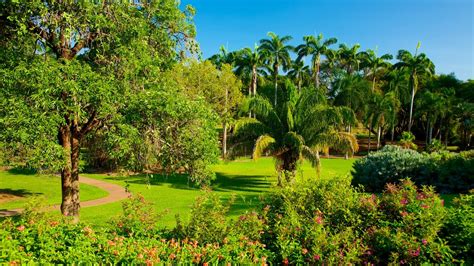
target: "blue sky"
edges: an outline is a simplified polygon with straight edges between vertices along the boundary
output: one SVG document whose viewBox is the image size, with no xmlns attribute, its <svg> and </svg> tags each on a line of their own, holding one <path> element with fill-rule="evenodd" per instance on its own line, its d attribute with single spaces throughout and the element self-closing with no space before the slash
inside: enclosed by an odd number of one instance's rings
<svg viewBox="0 0 474 266">
<path fill-rule="evenodd" d="M 294 37 L 292 44 L 300 44 L 304 35 L 323 33 L 324 37 L 336 37 L 340 43 L 352 44 L 359 43 L 363 49 L 378 49 L 378 54 L 391 53 L 395 55 L 399 49 L 406 49 L 413 53 L 419 40 L 421 44 L 421 51 L 427 54 L 435 64 L 437 73 L 455 73 L 458 78 L 465 80 L 474 78 L 474 35 L 473 31 L 474 19 L 473 0 L 313 0 L 182 0 L 181 5 L 192 4 L 197 10 L 195 21 L 197 28 L 197 36 L 204 58 L 216 53 L 221 45 L 227 46 L 229 50 L 251 47 L 261 39 L 266 37 L 267 32 L 272 31 L 280 35 L 290 35 Z"/>
</svg>

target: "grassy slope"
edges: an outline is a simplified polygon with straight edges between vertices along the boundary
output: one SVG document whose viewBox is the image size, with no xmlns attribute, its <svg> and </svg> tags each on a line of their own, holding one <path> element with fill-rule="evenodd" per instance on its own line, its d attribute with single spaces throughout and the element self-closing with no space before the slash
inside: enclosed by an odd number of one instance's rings
<svg viewBox="0 0 474 266">
<path fill-rule="evenodd" d="M 224 199 L 229 199 L 232 195 L 236 196 L 235 202 L 230 211 L 230 217 L 234 218 L 257 205 L 262 192 L 267 192 L 276 181 L 273 159 L 263 158 L 256 161 L 245 159 L 227 163 L 222 162 L 214 167 L 218 178 L 212 183 L 212 189 Z M 155 204 L 155 208 L 158 213 L 168 208 L 168 212 L 162 219 L 163 225 L 173 226 L 175 222 L 175 215 L 179 214 L 181 218 L 187 219 L 189 215 L 189 210 L 194 200 L 201 192 L 198 188 L 189 187 L 186 176 L 175 176 L 166 178 L 161 176 L 152 177 L 148 186 L 145 176 L 120 177 L 113 177 L 104 175 L 84 174 L 86 176 L 103 180 L 125 186 L 126 182 L 130 185 L 129 189 L 135 193 L 140 193 L 148 200 Z M 114 203 L 101 206 L 85 208 L 81 210 L 81 220 L 99 225 L 104 223 L 121 211 L 121 203 Z M 327 178 L 337 175 L 348 175 L 354 160 L 331 159 L 323 159 L 322 166 L 321 178 Z M 311 168 L 309 164 L 304 163 L 299 174 L 300 179 L 302 174 L 305 179 L 313 178 L 316 174 L 315 170 Z"/>
<path fill-rule="evenodd" d="M 37 195 L 45 197 L 48 204 L 61 204 L 61 186 L 60 177 L 48 175 L 40 175 L 11 171 L 0 171 L 0 192 L 23 196 L 17 200 L 0 203 L 0 209 L 7 209 L 22 208 L 27 201 L 29 197 Z M 85 201 L 104 197 L 108 195 L 108 192 L 93 186 L 82 184 L 80 186 L 80 193 L 81 201 Z"/>
</svg>

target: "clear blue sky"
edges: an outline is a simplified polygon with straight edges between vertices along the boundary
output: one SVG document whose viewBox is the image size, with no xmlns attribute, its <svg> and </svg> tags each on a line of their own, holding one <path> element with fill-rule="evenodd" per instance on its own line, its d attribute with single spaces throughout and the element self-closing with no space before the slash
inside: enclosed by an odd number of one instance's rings
<svg viewBox="0 0 474 266">
<path fill-rule="evenodd" d="M 216 53 L 221 45 L 226 45 L 230 51 L 246 47 L 253 47 L 255 43 L 266 36 L 267 32 L 272 31 L 280 35 L 290 35 L 294 37 L 292 44 L 300 44 L 304 35 L 323 33 L 324 37 L 337 37 L 340 43 L 352 44 L 359 43 L 363 49 L 374 49 L 378 46 L 378 54 L 391 53 L 395 55 L 399 49 L 407 49 L 413 53 L 419 40 L 421 43 L 421 51 L 427 54 L 435 64 L 437 73 L 455 73 L 458 78 L 465 80 L 474 78 L 474 16 L 473 0 L 311 0 L 182 0 L 181 5 L 192 4 L 197 10 L 195 21 L 197 28 L 197 36 L 204 58 Z"/>
</svg>

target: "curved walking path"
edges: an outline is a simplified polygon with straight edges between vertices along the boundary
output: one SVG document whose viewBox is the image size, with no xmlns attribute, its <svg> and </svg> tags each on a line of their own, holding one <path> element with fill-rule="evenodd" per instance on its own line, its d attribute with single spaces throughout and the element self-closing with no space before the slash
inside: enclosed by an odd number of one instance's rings
<svg viewBox="0 0 474 266">
<path fill-rule="evenodd" d="M 104 190 L 110 194 L 108 196 L 98 199 L 81 202 L 81 207 L 91 207 L 116 202 L 125 199 L 130 195 L 126 192 L 124 187 L 114 184 L 99 180 L 81 176 L 79 178 L 80 183 L 94 186 Z M 0 217 L 4 217 L 17 215 L 21 213 L 23 209 L 14 209 L 12 210 L 0 210 Z M 50 207 L 53 210 L 60 210 L 60 205 L 54 205 Z"/>
</svg>

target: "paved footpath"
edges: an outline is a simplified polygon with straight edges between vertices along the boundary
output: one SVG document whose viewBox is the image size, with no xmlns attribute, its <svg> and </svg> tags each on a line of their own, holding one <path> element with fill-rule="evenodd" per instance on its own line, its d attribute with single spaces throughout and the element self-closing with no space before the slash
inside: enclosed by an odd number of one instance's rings
<svg viewBox="0 0 474 266">
<path fill-rule="evenodd" d="M 130 195 L 126 192 L 124 187 L 114 184 L 99 180 L 80 176 L 79 181 L 84 184 L 91 185 L 107 191 L 109 195 L 105 197 L 93 200 L 81 202 L 81 207 L 91 207 L 111 203 L 125 199 Z M 12 210 L 0 210 L 0 217 L 12 216 L 17 215 L 21 213 L 23 209 L 14 209 Z M 50 209 L 56 210 L 60 210 L 60 205 L 53 205 Z"/>
</svg>

